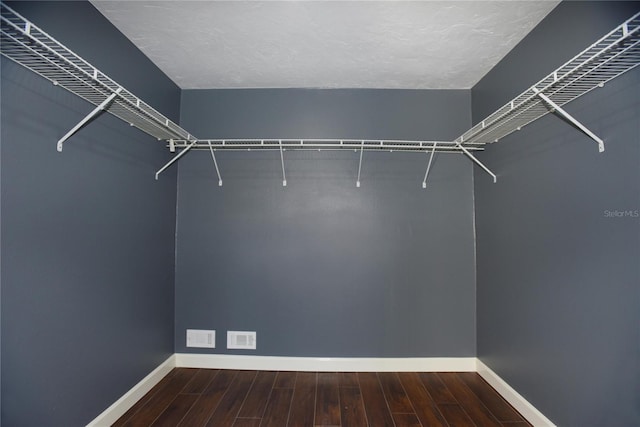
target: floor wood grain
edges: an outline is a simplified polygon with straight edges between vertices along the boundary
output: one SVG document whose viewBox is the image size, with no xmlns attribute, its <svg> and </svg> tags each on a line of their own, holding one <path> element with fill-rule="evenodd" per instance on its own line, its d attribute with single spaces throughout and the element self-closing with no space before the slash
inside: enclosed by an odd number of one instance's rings
<svg viewBox="0 0 640 427">
<path fill-rule="evenodd" d="M 380 426 L 401 427 L 434 427 L 531 426 L 497 392 L 476 373 L 416 373 L 412 372 L 392 373 L 324 373 L 217 370 L 177 368 L 172 371 L 115 423 L 114 426 L 251 427 L 372 427 Z"/>
</svg>

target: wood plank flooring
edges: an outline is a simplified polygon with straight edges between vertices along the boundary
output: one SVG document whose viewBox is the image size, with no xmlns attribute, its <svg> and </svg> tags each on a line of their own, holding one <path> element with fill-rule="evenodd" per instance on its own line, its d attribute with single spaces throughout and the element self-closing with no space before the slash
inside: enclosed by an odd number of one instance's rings
<svg viewBox="0 0 640 427">
<path fill-rule="evenodd" d="M 531 425 L 476 373 L 325 373 L 215 370 L 175 368 L 113 425 L 115 426 L 248 427 L 382 427 L 472 426 L 518 427 Z"/>
</svg>

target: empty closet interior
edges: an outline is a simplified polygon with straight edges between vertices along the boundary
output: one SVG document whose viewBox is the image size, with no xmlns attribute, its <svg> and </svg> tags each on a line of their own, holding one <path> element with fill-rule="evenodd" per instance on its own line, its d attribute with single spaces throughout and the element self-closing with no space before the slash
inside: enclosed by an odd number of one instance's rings
<svg viewBox="0 0 640 427">
<path fill-rule="evenodd" d="M 1 170 L 1 411 L 5 425 L 86 425 L 170 356 L 183 353 L 319 358 L 478 358 L 557 426 L 639 425 L 638 400 L 640 345 L 640 19 L 640 2 L 562 1 L 473 87 L 461 89 L 319 89 L 287 88 L 181 89 L 89 2 L 6 2 L 2 4 Z M 202 337 L 209 345 L 188 347 L 187 330 L 216 330 L 216 337 Z M 258 338 L 239 336 L 227 347 L 227 331 L 255 331 Z M 258 345 L 243 349 L 245 338 Z"/>
</svg>

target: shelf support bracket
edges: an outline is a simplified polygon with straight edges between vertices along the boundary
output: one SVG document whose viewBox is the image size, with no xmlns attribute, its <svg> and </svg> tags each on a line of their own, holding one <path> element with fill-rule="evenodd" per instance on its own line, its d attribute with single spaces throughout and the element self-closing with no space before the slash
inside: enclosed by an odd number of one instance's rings
<svg viewBox="0 0 640 427">
<path fill-rule="evenodd" d="M 281 162 L 283 178 L 282 184 L 284 188 L 285 187 L 287 186 L 286 174 L 285 173 L 284 160 L 283 153 L 282 140 L 279 140 L 279 145 Z"/>
<path fill-rule="evenodd" d="M 604 152 L 605 149 L 603 140 L 596 135 L 592 132 L 590 130 L 553 101 L 534 87 L 533 90 L 552 110 L 556 112 L 572 124 L 589 137 L 595 141 L 598 145 L 599 152 Z"/>
<path fill-rule="evenodd" d="M 72 136 L 83 127 L 91 120 L 108 107 L 115 98 L 121 92 L 122 88 L 119 88 L 109 96 L 84 118 L 63 136 L 57 143 L 57 151 L 62 153 L 64 142 Z"/>
<path fill-rule="evenodd" d="M 357 178 L 356 187 L 360 188 L 360 182 L 361 170 L 363 154 L 364 145 L 364 141 L 365 140 L 361 141 L 361 147 L 359 159 L 358 175 Z"/>
<path fill-rule="evenodd" d="M 481 162 L 468 150 L 458 141 L 456 139 L 455 143 L 471 160 L 479 166 L 487 173 L 492 176 L 493 180 L 493 184 L 497 182 L 497 176 Z"/>
<path fill-rule="evenodd" d="M 427 179 L 432 163 L 437 144 L 437 142 L 434 142 L 434 143 L 429 160 L 427 167 L 422 184 L 422 188 L 426 188 L 426 183 Z"/>
<path fill-rule="evenodd" d="M 223 185 L 220 173 L 218 166 L 213 148 L 211 141 L 208 141 L 208 143 L 210 151 L 214 164 L 218 178 L 218 186 L 222 186 Z"/>
<path fill-rule="evenodd" d="M 160 169 L 156 172 L 155 177 L 156 180 L 158 180 L 159 175 L 165 170 L 178 160 L 185 154 L 194 147 L 198 140 L 194 139 L 192 142 L 179 153 L 175 156 Z"/>
</svg>

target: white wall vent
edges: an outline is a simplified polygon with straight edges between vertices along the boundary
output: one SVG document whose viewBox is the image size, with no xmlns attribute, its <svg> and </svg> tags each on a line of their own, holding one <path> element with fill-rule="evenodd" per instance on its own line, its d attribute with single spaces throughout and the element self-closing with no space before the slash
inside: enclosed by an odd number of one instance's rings
<svg viewBox="0 0 640 427">
<path fill-rule="evenodd" d="M 227 349 L 256 349 L 256 332 L 242 331 L 227 331 Z"/>
<path fill-rule="evenodd" d="M 201 330 L 187 329 L 186 340 L 186 347 L 207 348 L 215 348 L 215 330 Z"/>
</svg>

